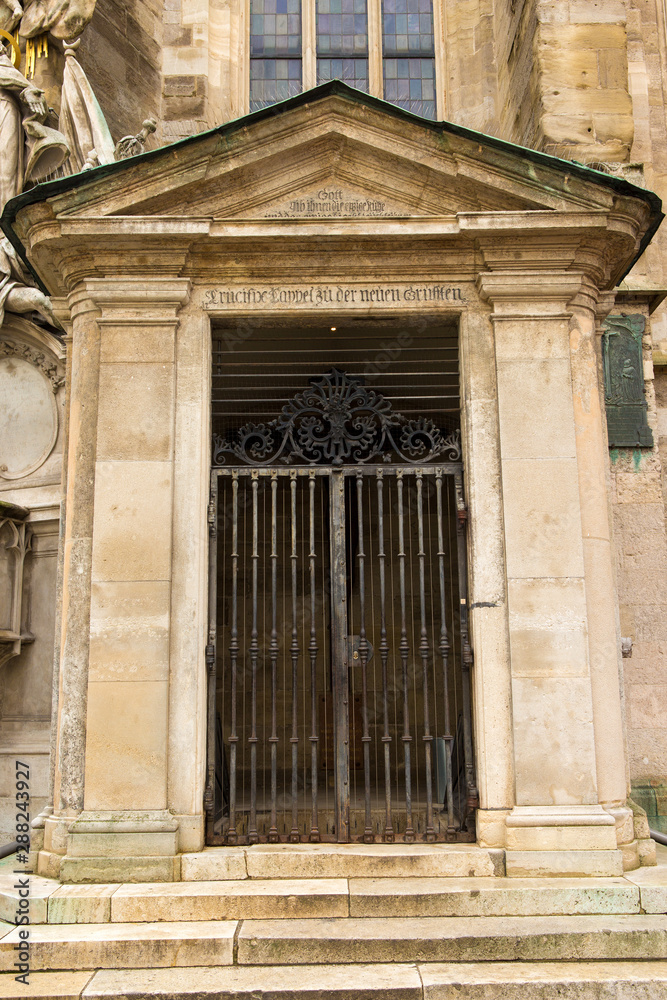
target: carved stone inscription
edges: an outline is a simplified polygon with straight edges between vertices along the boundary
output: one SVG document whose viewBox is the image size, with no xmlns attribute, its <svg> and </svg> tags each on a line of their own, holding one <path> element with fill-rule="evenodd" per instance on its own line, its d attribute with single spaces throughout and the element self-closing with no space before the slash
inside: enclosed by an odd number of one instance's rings
<svg viewBox="0 0 667 1000">
<path fill-rule="evenodd" d="M 338 188 L 326 187 L 296 198 L 266 212 L 264 217 L 268 219 L 291 218 L 364 218 L 395 217 L 405 213 L 392 212 L 385 201 L 374 198 L 366 198 L 361 195 Z"/>
<path fill-rule="evenodd" d="M 465 302 L 462 286 L 431 283 L 413 284 L 348 285 L 344 284 L 285 286 L 260 286 L 222 287 L 204 290 L 204 308 L 250 307 L 259 309 L 292 308 L 362 307 L 371 305 L 388 306 L 400 305 L 419 306 L 427 304 L 461 305 Z"/>
</svg>

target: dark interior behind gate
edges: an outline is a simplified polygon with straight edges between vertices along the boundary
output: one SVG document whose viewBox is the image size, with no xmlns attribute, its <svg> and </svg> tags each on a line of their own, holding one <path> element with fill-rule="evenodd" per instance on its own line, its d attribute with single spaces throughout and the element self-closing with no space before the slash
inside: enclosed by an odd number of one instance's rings
<svg viewBox="0 0 667 1000">
<path fill-rule="evenodd" d="M 469 685 L 471 659 L 467 621 L 465 510 L 458 429 L 458 358 L 456 329 L 421 323 L 419 330 L 359 323 L 335 330 L 263 328 L 243 343 L 222 329 L 214 341 L 214 468 L 212 473 L 209 668 L 209 753 L 206 803 L 209 843 L 474 840 L 475 787 Z"/>
</svg>

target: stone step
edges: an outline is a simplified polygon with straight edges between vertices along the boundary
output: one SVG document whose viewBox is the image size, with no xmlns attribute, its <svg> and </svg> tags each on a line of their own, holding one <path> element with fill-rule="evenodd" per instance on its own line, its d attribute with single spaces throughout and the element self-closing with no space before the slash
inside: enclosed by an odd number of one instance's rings
<svg viewBox="0 0 667 1000">
<path fill-rule="evenodd" d="M 386 879 L 349 879 L 350 916 L 404 916 L 511 916 L 639 913 L 640 908 L 639 888 L 622 878 L 588 879 L 555 878 L 505 879 Z"/>
<path fill-rule="evenodd" d="M 29 947 L 29 963 L 31 971 L 80 970 L 108 968 L 153 968 L 187 966 L 232 965 L 234 956 L 234 938 L 238 925 L 236 921 L 199 921 L 194 923 L 182 922 L 166 922 L 147 924 L 127 923 L 38 925 L 30 928 Z M 0 972 L 11 971 L 17 958 L 16 946 L 19 942 L 19 928 L 15 928 L 0 939 Z"/>
<path fill-rule="evenodd" d="M 620 960 L 667 960 L 667 916 L 643 915 L 614 916 L 429 918 L 356 918 L 226 921 L 177 922 L 74 925 L 43 925 L 30 928 L 29 963 L 32 972 L 40 971 L 237 965 L 278 966 L 434 962 Z M 0 938 L 0 972 L 11 971 L 18 956 L 19 928 L 14 928 Z"/>
<path fill-rule="evenodd" d="M 62 885 L 54 880 L 31 879 L 30 915 L 32 924 L 63 923 L 166 921 L 324 916 L 328 917 L 471 916 L 509 916 L 634 913 L 667 913 L 667 875 L 664 869 L 645 870 L 618 878 L 558 879 L 457 878 L 264 879 L 247 879 L 202 882 Z M 0 886 L 0 918 L 13 924 L 20 900 L 12 886 Z"/>
<path fill-rule="evenodd" d="M 243 921 L 238 934 L 238 964 L 259 965 L 430 962 L 512 961 L 554 961 L 624 959 L 667 959 L 667 916 L 623 915 L 619 916 L 424 918 L 368 918 Z"/>
<path fill-rule="evenodd" d="M 667 962 L 576 962 L 542 962 L 358 965 L 177 968 L 142 970 L 103 970 L 93 973 L 33 972 L 29 988 L 17 982 L 11 974 L 0 975 L 0 996 L 9 1000 L 28 997 L 32 1000 L 183 1000 L 317 1000 L 556 1000 L 658 1000 L 667 997 Z"/>
<path fill-rule="evenodd" d="M 626 879 L 405 878 L 401 879 L 278 879 L 266 880 L 254 879 L 200 882 L 126 884 L 121 886 L 60 886 L 48 899 L 48 923 L 165 921 L 318 917 L 509 916 L 640 913 L 640 887 Z"/>
<path fill-rule="evenodd" d="M 667 995 L 667 962 L 633 962 L 507 963 L 436 964 L 419 966 L 423 987 L 423 1000 L 664 1000 Z"/>
<path fill-rule="evenodd" d="M 327 917 L 343 917 L 349 915 L 348 883 L 345 879 L 257 880 L 244 881 L 140 884 L 125 884 L 120 886 L 110 898 L 110 919 L 114 922 L 135 922 L 225 920 L 252 918 Z"/>
<path fill-rule="evenodd" d="M 260 844 L 244 848 L 213 847 L 194 854 L 182 854 L 181 873 L 183 881 L 201 880 L 206 881 L 247 878 L 278 878 L 429 877 L 483 877 L 504 876 L 504 851 L 486 849 L 464 844 L 416 844 L 296 844 Z"/>
</svg>

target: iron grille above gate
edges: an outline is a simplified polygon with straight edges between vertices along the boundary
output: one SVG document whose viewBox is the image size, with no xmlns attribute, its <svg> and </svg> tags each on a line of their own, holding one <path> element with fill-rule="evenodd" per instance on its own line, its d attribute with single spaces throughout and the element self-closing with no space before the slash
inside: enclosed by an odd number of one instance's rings
<svg viewBox="0 0 667 1000">
<path fill-rule="evenodd" d="M 209 742 L 206 802 L 209 843 L 234 843 L 321 841 L 474 840 L 475 786 L 471 728 L 464 499 L 458 437 L 441 433 L 431 420 L 405 419 L 382 397 L 340 371 L 332 370 L 290 401 L 275 420 L 241 428 L 236 437 L 216 440 L 213 461 L 235 463 L 212 469 L 210 520 Z"/>
</svg>

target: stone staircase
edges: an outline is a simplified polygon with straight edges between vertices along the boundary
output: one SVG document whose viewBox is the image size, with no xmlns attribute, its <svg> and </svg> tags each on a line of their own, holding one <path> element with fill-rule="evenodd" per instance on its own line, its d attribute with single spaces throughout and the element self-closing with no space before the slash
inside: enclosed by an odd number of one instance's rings
<svg viewBox="0 0 667 1000">
<path fill-rule="evenodd" d="M 175 883 L 104 885 L 66 885 L 35 877 L 31 878 L 30 986 L 15 981 L 13 971 L 20 930 L 12 926 L 18 898 L 10 865 L 0 867 L 0 947 L 0 996 L 71 1000 L 100 998 L 142 1000 L 500 1000 L 667 1000 L 667 849 L 659 850 L 659 865 L 614 878 L 517 879 L 502 876 L 502 853 L 465 846 L 371 847 L 302 846 L 210 850 L 181 859 L 187 880 Z"/>
</svg>

